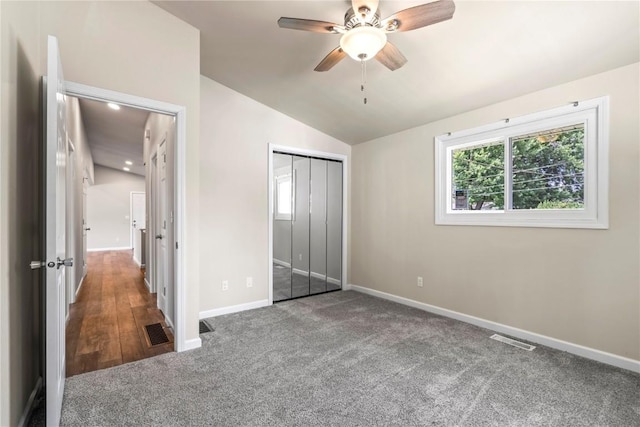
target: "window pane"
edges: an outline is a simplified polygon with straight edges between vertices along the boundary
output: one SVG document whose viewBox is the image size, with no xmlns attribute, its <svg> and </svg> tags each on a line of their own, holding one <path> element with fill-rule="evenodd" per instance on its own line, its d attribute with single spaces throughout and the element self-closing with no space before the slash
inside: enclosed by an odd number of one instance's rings
<svg viewBox="0 0 640 427">
<path fill-rule="evenodd" d="M 512 204 L 513 209 L 582 209 L 584 205 L 584 125 L 580 124 L 518 137 L 512 139 L 512 189 L 513 193 Z"/>
<path fill-rule="evenodd" d="M 451 209 L 456 210 L 504 210 L 504 145 L 502 141 L 497 141 L 491 143 L 473 147 L 453 150 L 452 155 L 452 200 Z"/>
<path fill-rule="evenodd" d="M 277 198 L 277 213 L 280 215 L 291 215 L 291 176 L 286 176 L 288 177 L 278 179 Z"/>
</svg>

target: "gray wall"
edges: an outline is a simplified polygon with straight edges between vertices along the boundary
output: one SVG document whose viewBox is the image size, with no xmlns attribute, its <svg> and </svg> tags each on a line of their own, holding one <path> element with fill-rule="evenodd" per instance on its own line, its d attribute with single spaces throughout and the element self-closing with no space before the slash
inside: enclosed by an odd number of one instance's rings
<svg viewBox="0 0 640 427">
<path fill-rule="evenodd" d="M 41 120 L 40 101 L 40 68 L 37 55 L 38 49 L 38 34 L 32 21 L 36 7 L 31 4 L 22 5 L 8 2 L 0 2 L 0 28 L 1 34 L 0 59 L 2 90 L 0 105 L 0 290 L 0 426 L 16 425 L 22 416 L 29 398 L 41 374 L 40 346 L 42 337 L 41 320 L 41 270 L 31 270 L 29 264 L 31 260 L 41 260 L 43 249 L 40 238 L 43 232 L 41 213 L 43 208 L 41 187 L 43 154 L 39 124 Z"/>
<path fill-rule="evenodd" d="M 130 214 L 130 192 L 135 191 L 145 192 L 145 181 L 144 177 L 130 173 L 102 166 L 96 165 L 94 171 L 94 184 L 87 189 L 87 226 L 91 228 L 87 235 L 87 244 L 88 250 L 96 250 L 114 248 L 130 248 L 130 231 L 131 227 Z"/>
<path fill-rule="evenodd" d="M 634 64 L 388 136 L 353 147 L 351 283 L 621 356 L 640 361 L 640 239 L 640 202 L 639 65 Z M 570 101 L 590 99 L 610 95 L 610 168 L 609 199 L 610 226 L 609 230 L 460 226 L 435 226 L 434 221 L 434 137 L 450 131 L 462 130 L 563 105 Z M 424 276 L 424 288 L 416 287 L 416 276 Z"/>
</svg>

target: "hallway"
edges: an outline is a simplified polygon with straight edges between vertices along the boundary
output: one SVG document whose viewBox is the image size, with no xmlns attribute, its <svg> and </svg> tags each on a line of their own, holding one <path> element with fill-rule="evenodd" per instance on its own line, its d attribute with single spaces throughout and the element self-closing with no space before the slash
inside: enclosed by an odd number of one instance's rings
<svg viewBox="0 0 640 427">
<path fill-rule="evenodd" d="M 119 365 L 173 351 L 173 333 L 166 326 L 162 312 L 156 307 L 156 294 L 150 294 L 144 282 L 144 273 L 132 260 L 131 250 L 88 252 L 87 274 L 78 294 L 76 302 L 69 307 L 69 317 L 66 329 L 66 377 Z M 144 326 L 160 322 L 170 342 L 152 346 Z"/>
</svg>

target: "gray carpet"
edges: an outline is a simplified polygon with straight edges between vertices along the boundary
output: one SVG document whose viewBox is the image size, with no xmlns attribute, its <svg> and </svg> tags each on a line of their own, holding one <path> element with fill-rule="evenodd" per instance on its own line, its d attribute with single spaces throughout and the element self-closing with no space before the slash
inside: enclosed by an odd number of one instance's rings
<svg viewBox="0 0 640 427">
<path fill-rule="evenodd" d="M 202 335 L 204 347 L 189 352 L 168 354 L 74 377 L 67 379 L 62 418 L 63 425 L 90 426 L 114 425 L 309 426 L 368 426 L 381 425 L 414 426 L 420 425 L 457 426 L 640 426 L 640 375 L 540 346 L 531 353 L 490 339 L 491 331 L 358 293 L 350 291 L 330 293 L 206 320 L 216 331 Z"/>
</svg>

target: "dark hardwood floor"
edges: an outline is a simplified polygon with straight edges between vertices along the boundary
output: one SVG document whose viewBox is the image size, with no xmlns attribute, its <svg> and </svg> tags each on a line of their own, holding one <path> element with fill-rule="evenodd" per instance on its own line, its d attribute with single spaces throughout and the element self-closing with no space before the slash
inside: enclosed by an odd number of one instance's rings
<svg viewBox="0 0 640 427">
<path fill-rule="evenodd" d="M 144 283 L 144 273 L 132 260 L 131 250 L 117 251 L 89 252 L 87 273 L 75 303 L 70 305 L 69 318 L 66 328 L 66 377 L 110 367 L 173 351 L 173 333 L 166 325 L 163 314 L 156 306 L 156 295 L 150 293 Z M 169 339 L 169 343 L 151 346 L 144 326 L 154 323 L 161 323 Z"/>
</svg>

